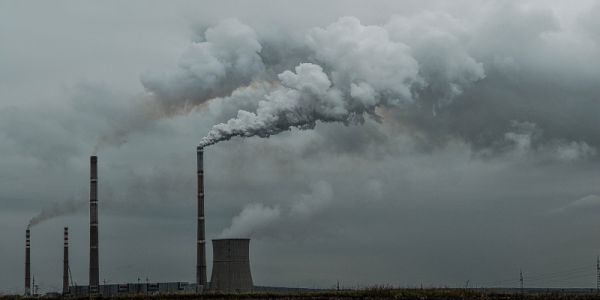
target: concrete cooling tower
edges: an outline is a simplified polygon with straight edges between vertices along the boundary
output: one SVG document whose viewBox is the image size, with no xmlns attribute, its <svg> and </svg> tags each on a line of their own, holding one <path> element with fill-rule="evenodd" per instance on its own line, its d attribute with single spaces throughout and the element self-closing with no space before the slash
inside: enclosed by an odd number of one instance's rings
<svg viewBox="0 0 600 300">
<path fill-rule="evenodd" d="M 253 283 L 251 273 L 249 257 L 249 245 L 250 239 L 216 239 L 212 241 L 213 247 L 213 267 L 210 285 L 210 290 L 222 292 L 250 292 L 253 288 Z"/>
</svg>

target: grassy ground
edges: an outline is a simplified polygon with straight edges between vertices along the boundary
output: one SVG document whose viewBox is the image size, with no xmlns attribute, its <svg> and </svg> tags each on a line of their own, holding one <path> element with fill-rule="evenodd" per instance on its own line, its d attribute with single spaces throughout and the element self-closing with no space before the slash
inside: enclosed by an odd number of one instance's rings
<svg viewBox="0 0 600 300">
<path fill-rule="evenodd" d="M 184 300 L 201 299 L 224 300 L 240 299 L 251 300 L 326 300 L 330 299 L 339 300 L 352 300 L 356 299 L 367 300 L 390 299 L 406 300 L 413 299 L 443 300 L 460 299 L 487 299 L 491 300 L 510 299 L 539 300 L 538 299 L 560 300 L 575 299 L 577 300 L 600 299 L 600 295 L 578 295 L 572 294 L 550 293 L 528 294 L 524 295 L 516 294 L 509 294 L 487 293 L 479 291 L 456 289 L 366 289 L 368 290 L 352 291 L 310 292 L 288 293 L 269 293 L 265 292 L 240 294 L 222 294 L 214 293 L 198 295 L 141 295 L 112 298 L 109 299 L 160 300 Z M 24 298 L 17 296 L 0 296 L 0 300 L 19 300 Z M 81 299 L 90 299 L 86 297 Z"/>
</svg>

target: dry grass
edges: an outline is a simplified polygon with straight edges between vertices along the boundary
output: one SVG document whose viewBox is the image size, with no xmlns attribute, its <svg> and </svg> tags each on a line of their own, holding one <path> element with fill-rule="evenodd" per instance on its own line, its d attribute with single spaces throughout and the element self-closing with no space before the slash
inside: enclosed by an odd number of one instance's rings
<svg viewBox="0 0 600 300">
<path fill-rule="evenodd" d="M 287 293 L 265 292 L 243 293 L 230 294 L 212 293 L 201 294 L 197 295 L 191 294 L 184 295 L 180 294 L 166 295 L 142 295 L 126 296 L 106 299 L 160 300 L 184 300 L 201 299 L 224 300 L 240 299 L 249 300 L 350 300 L 358 299 L 367 300 L 392 299 L 403 300 L 421 299 L 434 300 L 472 299 L 491 300 L 519 299 L 528 300 L 539 300 L 543 299 L 556 300 L 583 300 L 600 299 L 600 295 L 578 295 L 555 293 L 528 294 L 524 295 L 516 294 L 508 294 L 486 293 L 480 291 L 459 289 L 400 289 L 378 288 L 370 288 L 362 290 L 338 291 L 300 292 Z M 25 298 L 19 296 L 0 296 L 0 300 L 20 300 Z M 88 296 L 81 298 L 69 298 L 72 299 L 89 300 Z M 95 299 L 104 299 L 100 297 Z"/>
</svg>

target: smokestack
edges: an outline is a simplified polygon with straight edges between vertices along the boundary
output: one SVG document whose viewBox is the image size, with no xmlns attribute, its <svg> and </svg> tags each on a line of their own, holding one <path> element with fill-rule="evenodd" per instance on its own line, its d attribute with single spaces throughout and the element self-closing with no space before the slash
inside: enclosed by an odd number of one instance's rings
<svg viewBox="0 0 600 300">
<path fill-rule="evenodd" d="M 249 258 L 249 239 L 216 239 L 212 241 L 213 247 L 213 267 L 210 285 L 210 289 L 214 291 L 225 292 L 248 292 L 253 290 L 253 283 L 251 274 Z"/>
<path fill-rule="evenodd" d="M 204 205 L 204 198 L 203 167 L 203 148 L 199 146 L 197 149 L 197 176 L 198 192 L 197 196 L 198 206 L 197 240 L 197 257 L 196 280 L 197 285 L 202 287 L 203 290 L 206 286 L 207 281 L 206 270 L 205 228 Z"/>
<path fill-rule="evenodd" d="M 26 243 L 25 264 L 25 296 L 27 296 L 31 295 L 31 284 L 30 263 L 30 231 L 29 226 L 26 231 Z"/>
<path fill-rule="evenodd" d="M 97 156 L 91 156 L 90 159 L 90 248 L 89 281 L 89 291 L 90 295 L 99 293 L 99 268 L 98 245 L 98 227 L 97 186 L 98 182 L 97 171 Z"/>
<path fill-rule="evenodd" d="M 69 272 L 68 245 L 69 247 L 68 238 L 68 227 L 64 227 L 64 248 L 63 269 L 63 293 L 62 291 L 63 296 L 67 296 L 70 292 L 69 285 Z"/>
</svg>

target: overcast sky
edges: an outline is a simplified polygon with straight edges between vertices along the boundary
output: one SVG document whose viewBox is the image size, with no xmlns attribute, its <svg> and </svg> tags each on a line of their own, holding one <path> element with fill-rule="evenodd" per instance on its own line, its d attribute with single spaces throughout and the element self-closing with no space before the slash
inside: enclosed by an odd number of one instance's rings
<svg viewBox="0 0 600 300">
<path fill-rule="evenodd" d="M 41 291 L 59 290 L 62 278 L 62 226 L 71 227 L 71 271 L 76 284 L 88 284 L 88 233 L 89 155 L 99 155 L 100 279 L 111 283 L 145 281 L 191 281 L 195 280 L 195 150 L 198 143 L 213 144 L 205 149 L 206 237 L 251 237 L 251 271 L 256 285 L 303 287 L 352 287 L 384 284 L 398 286 L 474 286 L 518 286 L 519 269 L 523 269 L 526 286 L 595 287 L 595 261 L 600 252 L 600 58 L 600 2 L 537 1 L 202 1 L 62 1 L 56 2 L 0 1 L 0 293 L 23 293 L 24 231 L 30 220 L 41 212 L 66 211 L 32 227 L 32 271 Z M 211 247 L 208 243 L 208 275 L 212 265 Z"/>
</svg>

